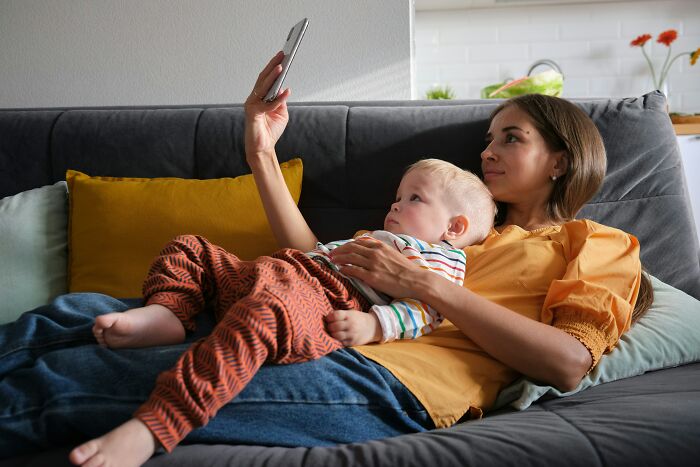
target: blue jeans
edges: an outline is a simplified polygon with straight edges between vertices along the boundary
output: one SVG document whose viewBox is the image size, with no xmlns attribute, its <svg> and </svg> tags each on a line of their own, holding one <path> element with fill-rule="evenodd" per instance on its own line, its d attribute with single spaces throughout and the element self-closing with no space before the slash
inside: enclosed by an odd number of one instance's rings
<svg viewBox="0 0 700 467">
<path fill-rule="evenodd" d="M 95 315 L 141 306 L 139 301 L 129 300 L 121 301 L 101 294 L 70 294 L 59 297 L 51 305 L 23 314 L 18 321 L 0 327 L 0 458 L 76 443 L 101 435 L 129 419 L 134 411 L 147 399 L 158 374 L 173 365 L 188 344 L 129 350 L 109 350 L 96 345 L 91 330 Z M 415 398 L 390 372 L 351 349 L 342 349 L 318 360 L 292 365 L 265 365 L 238 397 L 221 409 L 208 425 L 195 430 L 186 438 L 185 443 L 215 443 L 287 446 L 321 446 L 363 441 L 422 431 L 434 427 L 427 413 Z M 201 337 L 211 329 L 210 318 L 203 314 L 197 331 L 188 341 Z"/>
</svg>

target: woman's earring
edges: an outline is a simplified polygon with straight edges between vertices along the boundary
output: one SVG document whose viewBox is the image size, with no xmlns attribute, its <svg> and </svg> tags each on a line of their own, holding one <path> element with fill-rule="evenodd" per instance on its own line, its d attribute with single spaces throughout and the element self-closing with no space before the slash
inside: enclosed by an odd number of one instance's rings
<svg viewBox="0 0 700 467">
<path fill-rule="evenodd" d="M 556 181 L 557 177 L 554 175 L 553 175 L 550 177 L 552 181 Z"/>
</svg>

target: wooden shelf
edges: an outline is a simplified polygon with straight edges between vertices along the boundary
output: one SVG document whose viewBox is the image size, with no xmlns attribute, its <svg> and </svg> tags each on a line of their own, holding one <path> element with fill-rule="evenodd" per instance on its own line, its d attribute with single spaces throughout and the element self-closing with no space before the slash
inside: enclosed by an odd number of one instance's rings
<svg viewBox="0 0 700 467">
<path fill-rule="evenodd" d="M 673 125 L 676 135 L 689 135 L 700 134 L 700 123 L 678 123 Z"/>
</svg>

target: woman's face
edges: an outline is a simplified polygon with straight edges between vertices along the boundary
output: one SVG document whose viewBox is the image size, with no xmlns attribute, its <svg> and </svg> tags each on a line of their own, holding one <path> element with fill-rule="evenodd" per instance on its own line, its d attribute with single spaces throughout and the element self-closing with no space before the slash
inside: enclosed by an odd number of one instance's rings
<svg viewBox="0 0 700 467">
<path fill-rule="evenodd" d="M 508 203 L 546 203 L 550 196 L 553 186 L 551 175 L 561 176 L 558 163 L 562 157 L 561 153 L 550 151 L 541 135 L 537 130 L 527 114 L 514 105 L 510 105 L 499 112 L 492 120 L 486 138 L 488 145 L 481 155 L 484 181 L 497 201 Z"/>
</svg>

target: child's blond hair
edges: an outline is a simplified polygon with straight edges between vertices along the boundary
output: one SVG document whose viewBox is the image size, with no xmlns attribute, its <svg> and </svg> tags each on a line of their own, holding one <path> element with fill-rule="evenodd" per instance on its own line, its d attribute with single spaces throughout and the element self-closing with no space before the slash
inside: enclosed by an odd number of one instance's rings
<svg viewBox="0 0 700 467">
<path fill-rule="evenodd" d="M 421 160 L 409 166 L 405 173 L 415 170 L 421 170 L 436 178 L 440 181 L 445 192 L 444 202 L 454 210 L 454 215 L 465 215 L 469 222 L 467 237 L 468 244 L 479 243 L 485 239 L 493 225 L 496 212 L 496 205 L 490 192 L 484 183 L 474 174 L 444 160 L 430 158 Z"/>
</svg>

